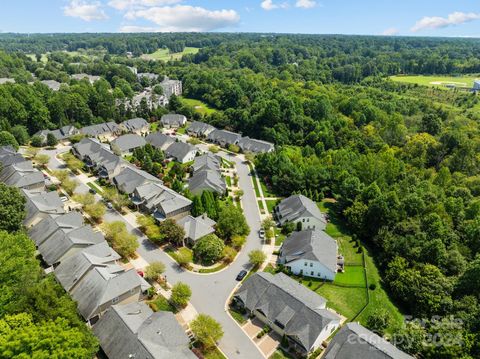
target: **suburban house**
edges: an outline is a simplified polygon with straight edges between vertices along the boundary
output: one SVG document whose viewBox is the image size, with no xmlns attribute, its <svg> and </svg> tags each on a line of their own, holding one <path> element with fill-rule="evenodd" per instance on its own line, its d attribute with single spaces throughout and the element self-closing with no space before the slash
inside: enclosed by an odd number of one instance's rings
<svg viewBox="0 0 480 359">
<path fill-rule="evenodd" d="M 8 83 L 14 83 L 16 82 L 14 78 L 0 78 L 0 85 Z"/>
<path fill-rule="evenodd" d="M 246 310 L 249 315 L 253 315 L 278 334 L 285 337 L 296 350 L 303 354 L 307 354 L 318 348 L 340 325 L 340 317 L 326 308 L 326 300 L 322 297 L 283 273 L 279 273 L 275 275 L 265 272 L 259 272 L 254 274 L 245 281 L 234 295 L 233 304 Z"/>
<path fill-rule="evenodd" d="M 343 326 L 337 333 L 328 345 L 322 359 L 349 359 L 353 358 L 364 359 L 412 359 L 415 358 L 403 352 L 387 341 L 356 322 L 350 322 Z"/>
<path fill-rule="evenodd" d="M 11 165 L 16 163 L 25 162 L 26 160 L 21 154 L 17 153 L 17 151 L 11 146 L 1 146 L 0 149 L 0 162 L 2 166 L 3 169 Z"/>
<path fill-rule="evenodd" d="M 154 132 L 156 133 L 151 133 L 147 135 L 145 139 L 147 143 L 151 144 L 154 147 L 163 151 L 165 151 L 169 146 L 175 142 L 175 139 L 159 132 Z"/>
<path fill-rule="evenodd" d="M 87 273 L 95 267 L 106 267 L 113 268 L 121 257 L 113 249 L 109 247 L 108 243 L 104 241 L 104 242 L 90 246 L 64 260 L 57 266 L 53 272 L 57 280 L 68 293 L 79 283 L 80 283 Z M 117 271 L 122 272 L 123 271 L 122 267 L 118 266 Z"/>
<path fill-rule="evenodd" d="M 16 163 L 4 168 L 0 172 L 0 181 L 7 185 L 30 190 L 45 190 L 45 179 L 42 172 L 33 167 L 31 161 L 24 161 Z"/>
<path fill-rule="evenodd" d="M 109 359 L 125 359 L 129 358 L 146 359 L 194 359 L 198 358 L 189 348 L 190 341 L 173 313 L 163 311 L 153 312 L 147 304 L 142 302 L 120 305 L 112 305 L 93 327 L 93 331 L 99 340 L 102 349 Z"/>
<path fill-rule="evenodd" d="M 199 195 L 204 191 L 208 191 L 217 193 L 221 195 L 225 194 L 226 190 L 226 184 L 224 179 L 219 171 L 211 170 L 201 170 L 194 173 L 192 177 L 189 178 L 188 185 L 190 192 L 195 195 Z"/>
<path fill-rule="evenodd" d="M 190 162 L 194 160 L 197 153 L 198 153 L 198 149 L 194 146 L 190 144 L 178 141 L 173 143 L 165 150 L 165 154 L 167 158 L 172 158 L 176 161 L 180 163 L 185 163 Z"/>
<path fill-rule="evenodd" d="M 56 191 L 48 192 L 31 191 L 23 189 L 22 192 L 26 199 L 26 216 L 23 223 L 27 228 L 32 226 L 48 216 L 58 216 L 65 213 L 64 204 Z"/>
<path fill-rule="evenodd" d="M 184 115 L 176 114 L 166 114 L 161 117 L 161 123 L 164 128 L 176 128 L 183 127 L 186 123 L 187 119 Z"/>
<path fill-rule="evenodd" d="M 120 155 L 126 155 L 130 153 L 135 149 L 145 146 L 146 142 L 144 137 L 136 134 L 125 134 L 115 139 L 110 143 L 111 149 L 115 154 Z"/>
<path fill-rule="evenodd" d="M 57 91 L 60 89 L 61 85 L 61 83 L 55 80 L 42 80 L 41 83 L 42 83 L 48 87 L 53 91 Z"/>
<path fill-rule="evenodd" d="M 225 130 L 219 130 L 217 129 L 213 131 L 207 136 L 207 139 L 211 142 L 215 143 L 223 147 L 227 147 L 230 145 L 237 145 L 241 138 L 241 135 L 236 133 Z"/>
<path fill-rule="evenodd" d="M 84 127 L 79 132 L 87 136 L 97 138 L 101 140 L 101 141 L 106 140 L 110 140 L 121 133 L 120 127 L 114 122 L 105 122 L 107 123 L 96 124 Z"/>
<path fill-rule="evenodd" d="M 216 222 L 211 219 L 205 214 L 195 217 L 190 215 L 186 216 L 181 219 L 177 221 L 177 224 L 183 228 L 185 232 L 185 237 L 186 241 L 193 245 L 199 239 L 206 235 L 211 234 L 215 232 L 215 228 Z"/>
<path fill-rule="evenodd" d="M 134 109 L 138 107 L 144 102 L 149 109 L 154 109 L 160 106 L 164 106 L 168 105 L 168 99 L 163 95 L 158 95 L 154 93 L 152 87 L 146 87 L 142 92 L 138 93 L 130 100 L 123 101 L 119 99 L 116 100 L 117 106 L 123 103 L 127 108 L 132 108 Z"/>
<path fill-rule="evenodd" d="M 70 137 L 79 133 L 79 130 L 75 127 L 71 125 L 67 125 L 55 130 L 43 130 L 36 133 L 35 136 L 39 136 L 42 139 L 43 143 L 46 143 L 48 134 L 52 134 L 56 139 L 56 140 L 60 142 L 68 140 Z"/>
<path fill-rule="evenodd" d="M 163 182 L 158 178 L 153 176 L 145 171 L 138 169 L 132 166 L 128 166 L 123 169 L 120 173 L 113 178 L 113 183 L 117 188 L 117 189 L 123 193 L 129 194 L 133 193 L 136 188 L 141 186 L 147 183 L 157 183 L 162 184 Z"/>
<path fill-rule="evenodd" d="M 323 231 L 319 230 L 302 230 L 304 231 L 294 232 L 283 242 L 278 259 L 278 262 L 283 265 L 293 273 L 297 275 L 301 275 L 318 278 L 325 280 L 333 281 L 338 270 L 343 271 L 343 258 L 338 255 L 338 246 L 336 241 Z"/>
<path fill-rule="evenodd" d="M 159 221 L 161 221 L 167 218 L 179 219 L 189 214 L 192 202 L 188 199 L 167 187 L 158 183 L 148 183 L 136 188 L 130 196 L 133 203 L 141 210 L 151 214 Z"/>
<path fill-rule="evenodd" d="M 78 303 L 78 310 L 83 317 L 92 324 L 96 322 L 103 312 L 108 309 L 111 305 L 120 304 L 126 304 L 139 301 L 143 292 L 147 290 L 150 286 L 144 279 L 139 276 L 135 269 L 125 270 L 121 267 L 116 265 L 95 266 L 88 272 L 78 284 L 74 286 L 70 292 L 71 296 Z M 109 331 L 109 335 L 114 334 Z"/>
<path fill-rule="evenodd" d="M 105 242 L 104 235 L 100 232 L 92 230 L 94 229 L 89 225 L 84 225 L 80 227 L 67 232 L 60 230 L 57 231 L 49 237 L 38 246 L 38 250 L 47 264 L 54 266 L 70 256 L 71 256 L 85 248 L 100 243 Z"/>
<path fill-rule="evenodd" d="M 310 199 L 300 194 L 301 195 L 293 195 L 281 201 L 274 209 L 274 216 L 282 227 L 285 223 L 294 223 L 296 224 L 301 223 L 303 229 L 315 229 L 324 230 L 326 226 L 326 218 L 320 211 L 316 203 Z"/>
<path fill-rule="evenodd" d="M 199 171 L 202 170 L 210 170 L 221 171 L 222 158 L 220 156 L 207 152 L 207 153 L 199 156 L 195 158 L 193 165 L 192 163 L 192 168 L 194 173 Z"/>
<path fill-rule="evenodd" d="M 204 138 L 208 136 L 211 132 L 213 132 L 216 128 L 211 125 L 199 121 L 195 121 L 190 124 L 190 126 L 186 129 L 187 134 L 191 136 Z"/>
<path fill-rule="evenodd" d="M 58 231 L 63 231 L 65 234 L 84 225 L 84 221 L 83 217 L 79 212 L 75 211 L 71 211 L 71 212 L 60 215 L 59 216 L 49 215 L 33 226 L 28 229 L 28 234 L 31 239 L 35 242 L 36 246 L 40 245 Z"/>
<path fill-rule="evenodd" d="M 256 153 L 265 153 L 272 152 L 274 149 L 274 144 L 269 142 L 260 140 L 252 139 L 248 137 L 243 137 L 239 140 L 238 145 L 242 151 L 242 152 L 247 153 L 247 152 Z"/>
<path fill-rule="evenodd" d="M 86 79 L 92 84 L 97 81 L 101 79 L 101 77 L 99 76 L 91 75 L 83 73 L 79 73 L 81 74 L 75 74 L 71 75 L 71 77 L 72 79 L 80 81 L 81 80 Z"/>
<path fill-rule="evenodd" d="M 142 78 L 146 79 L 150 81 L 154 81 L 158 80 L 159 75 L 152 73 L 137 73 L 137 79 L 141 80 Z"/>
<path fill-rule="evenodd" d="M 79 142 L 77 143 L 72 146 L 72 151 L 75 156 L 81 160 L 84 161 L 87 155 L 100 151 L 101 148 L 107 148 L 107 145 L 106 145 L 99 143 L 97 139 L 88 138 L 84 138 Z"/>
<path fill-rule="evenodd" d="M 123 132 L 131 133 L 135 133 L 142 136 L 149 133 L 150 126 L 149 124 L 145 119 L 141 118 L 134 118 L 122 122 L 119 126 Z"/>
<path fill-rule="evenodd" d="M 166 76 L 163 81 L 160 84 L 163 90 L 164 94 L 167 98 L 168 99 L 170 99 L 171 95 L 175 95 L 178 96 L 182 95 L 182 83 L 180 80 L 176 80 L 170 79 Z"/>
</svg>

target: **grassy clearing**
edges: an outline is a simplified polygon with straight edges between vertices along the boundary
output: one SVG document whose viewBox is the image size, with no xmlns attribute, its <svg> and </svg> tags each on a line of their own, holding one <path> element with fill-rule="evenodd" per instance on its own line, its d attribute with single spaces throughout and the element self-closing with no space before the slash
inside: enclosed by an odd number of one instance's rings
<svg viewBox="0 0 480 359">
<path fill-rule="evenodd" d="M 205 103 L 201 101 L 196 99 L 192 99 L 181 97 L 180 99 L 183 104 L 193 107 L 197 112 L 203 115 L 209 115 L 218 111 L 210 107 Z"/>
<path fill-rule="evenodd" d="M 478 77 L 474 75 L 465 75 L 463 76 L 391 76 L 390 79 L 396 82 L 401 82 L 426 86 L 430 86 L 448 89 L 445 85 L 450 84 L 460 87 L 464 87 L 473 88 L 473 81 Z"/>
<path fill-rule="evenodd" d="M 189 47 L 185 47 L 183 51 L 181 52 L 175 53 L 171 53 L 169 49 L 162 48 L 155 51 L 154 53 L 150 54 L 144 54 L 140 57 L 147 60 L 168 61 L 175 60 L 179 60 L 184 56 L 182 55 L 191 54 L 197 54 L 200 49 L 201 48 Z"/>
</svg>

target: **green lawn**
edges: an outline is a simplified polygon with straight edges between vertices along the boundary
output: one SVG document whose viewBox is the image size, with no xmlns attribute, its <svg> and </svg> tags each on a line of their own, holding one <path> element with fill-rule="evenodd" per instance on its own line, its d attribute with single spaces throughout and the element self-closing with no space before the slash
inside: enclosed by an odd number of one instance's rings
<svg viewBox="0 0 480 359">
<path fill-rule="evenodd" d="M 227 266 L 229 264 L 227 264 L 223 262 L 218 265 L 214 267 L 211 268 L 199 269 L 198 273 L 213 273 L 221 270 Z"/>
<path fill-rule="evenodd" d="M 272 192 L 267 186 L 262 178 L 260 178 L 259 177 L 262 190 L 264 197 L 276 197 L 276 195 L 272 193 Z"/>
<path fill-rule="evenodd" d="M 176 133 L 181 135 L 185 134 L 186 130 L 186 127 L 181 127 L 177 129 Z"/>
<path fill-rule="evenodd" d="M 269 213 L 272 213 L 275 206 L 276 206 L 277 202 L 277 200 L 266 200 L 267 208 Z"/>
<path fill-rule="evenodd" d="M 286 236 L 285 235 L 281 233 L 281 229 L 279 228 L 275 228 L 275 244 L 276 246 L 280 246 L 286 238 Z M 278 234 L 278 238 L 277 236 Z"/>
<path fill-rule="evenodd" d="M 260 197 L 260 193 L 258 185 L 256 178 L 257 177 L 252 176 L 251 179 L 252 179 L 255 191 L 257 197 Z"/>
<path fill-rule="evenodd" d="M 473 81 L 478 77 L 474 75 L 452 76 L 419 76 L 391 76 L 390 79 L 396 82 L 401 82 L 420 85 L 429 86 L 440 87 L 438 88 L 449 89 L 444 85 L 451 84 L 460 87 L 464 87 L 473 88 Z"/>
<path fill-rule="evenodd" d="M 316 292 L 327 300 L 327 306 L 333 309 L 339 313 L 350 319 L 357 315 L 367 302 L 366 292 L 366 288 L 359 288 L 341 287 L 330 283 L 326 283 L 319 288 Z"/>
<path fill-rule="evenodd" d="M 150 124 L 150 131 L 153 132 L 157 132 L 159 128 L 160 123 L 158 122 L 154 122 Z"/>
<path fill-rule="evenodd" d="M 243 315 L 239 312 L 233 309 L 229 309 L 229 312 L 232 317 L 241 325 L 245 323 L 247 320 L 244 315 Z"/>
<path fill-rule="evenodd" d="M 227 175 L 225 178 L 227 186 L 230 187 L 232 186 L 232 181 L 231 177 Z"/>
<path fill-rule="evenodd" d="M 159 294 L 155 299 L 149 302 L 148 302 L 153 311 L 168 311 L 176 313 L 175 312 L 177 311 L 175 307 L 171 305 L 167 299 L 161 295 Z"/>
<path fill-rule="evenodd" d="M 366 286 L 364 274 L 364 268 L 361 266 L 350 266 L 346 265 L 344 273 L 337 273 L 334 282 L 335 284 L 346 285 L 359 285 L 364 287 Z"/>
<path fill-rule="evenodd" d="M 203 115 L 208 115 L 216 112 L 216 110 L 210 107 L 205 103 L 201 101 L 196 99 L 192 99 L 181 97 L 180 98 L 181 102 L 185 104 L 186 105 L 193 107 L 197 112 Z"/>
<path fill-rule="evenodd" d="M 291 359 L 295 358 L 295 357 L 284 351 L 280 348 L 271 355 L 269 359 Z"/>
<path fill-rule="evenodd" d="M 256 201 L 258 202 L 258 206 L 261 212 L 261 213 L 265 213 L 265 208 L 264 210 L 263 202 L 260 200 Z"/>
<path fill-rule="evenodd" d="M 103 191 L 100 186 L 96 184 L 93 182 L 89 182 L 88 181 L 87 186 L 94 190 L 98 193 L 104 192 Z"/>
<path fill-rule="evenodd" d="M 191 54 L 196 54 L 200 50 L 199 48 L 191 47 L 185 47 L 183 51 L 178 53 L 170 53 L 170 49 L 164 49 L 164 48 L 156 50 L 154 53 L 148 54 L 144 54 L 140 57 L 147 60 L 167 61 L 174 60 L 179 60 L 184 56 L 182 55 Z"/>
</svg>

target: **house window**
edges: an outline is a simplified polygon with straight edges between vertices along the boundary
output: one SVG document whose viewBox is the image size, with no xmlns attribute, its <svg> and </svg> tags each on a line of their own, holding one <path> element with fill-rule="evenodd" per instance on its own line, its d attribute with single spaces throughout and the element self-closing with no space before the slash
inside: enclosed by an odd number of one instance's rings
<svg viewBox="0 0 480 359">
<path fill-rule="evenodd" d="M 314 272 L 312 270 L 311 272 L 311 276 L 314 276 Z"/>
<path fill-rule="evenodd" d="M 309 222 L 309 218 L 307 218 L 307 222 Z"/>
<path fill-rule="evenodd" d="M 321 275 L 320 271 L 318 274 L 318 277 L 322 276 Z"/>
<path fill-rule="evenodd" d="M 116 297 L 112 299 L 112 304 L 115 304 L 119 302 L 119 297 Z"/>
<path fill-rule="evenodd" d="M 309 264 L 306 262 L 305 261 L 304 266 L 307 266 Z"/>
<path fill-rule="evenodd" d="M 310 267 L 313 267 L 313 263 L 310 263 Z"/>
<path fill-rule="evenodd" d="M 303 217 L 302 222 L 305 222 L 305 219 Z"/>
</svg>

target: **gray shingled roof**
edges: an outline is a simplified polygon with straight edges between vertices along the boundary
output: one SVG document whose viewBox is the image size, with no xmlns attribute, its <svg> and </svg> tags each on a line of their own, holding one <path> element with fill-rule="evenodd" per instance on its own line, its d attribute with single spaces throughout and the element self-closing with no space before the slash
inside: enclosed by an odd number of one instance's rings
<svg viewBox="0 0 480 359">
<path fill-rule="evenodd" d="M 220 156 L 208 152 L 208 153 L 202 155 L 195 158 L 194 162 L 192 166 L 194 172 L 204 169 L 220 171 L 221 167 L 222 160 Z"/>
<path fill-rule="evenodd" d="M 300 259 L 305 259 L 319 262 L 334 273 L 337 271 L 337 251 L 338 249 L 336 240 L 321 230 L 306 230 L 298 232 L 293 232 L 283 243 L 281 249 L 280 261 L 283 263 L 288 263 Z"/>
<path fill-rule="evenodd" d="M 212 220 L 205 215 L 194 217 L 189 215 L 177 221 L 178 225 L 184 228 L 186 237 L 190 239 L 195 242 L 199 239 L 204 236 L 215 232 L 214 226 L 216 225 L 216 222 Z"/>
<path fill-rule="evenodd" d="M 158 183 L 162 184 L 163 182 L 159 179 L 144 171 L 131 166 L 123 169 L 118 175 L 113 178 L 113 181 L 117 188 L 124 193 L 129 194 L 133 193 L 136 188 L 143 185 L 147 183 Z"/>
<path fill-rule="evenodd" d="M 334 313 L 325 308 L 326 300 L 314 292 L 282 273 L 274 275 L 265 272 L 261 272 L 253 275 L 245 281 L 234 296 L 243 303 L 248 310 L 252 311 L 256 310 L 260 311 L 271 321 L 283 326 L 286 334 L 297 339 L 307 351 L 311 350 L 314 345 L 316 340 L 324 328 L 333 321 L 338 321 L 341 319 Z"/>
<path fill-rule="evenodd" d="M 6 167 L 16 163 L 25 162 L 26 160 L 21 154 L 17 153 L 15 149 L 11 146 L 3 146 L 1 147 L 0 148 L 0 162 L 2 166 L 2 168 L 6 168 Z"/>
<path fill-rule="evenodd" d="M 61 83 L 55 80 L 42 80 L 41 82 L 52 90 L 54 91 L 58 91 L 60 89 Z"/>
<path fill-rule="evenodd" d="M 193 121 L 190 125 L 187 130 L 187 132 L 191 134 L 195 134 L 197 136 L 206 136 L 210 133 L 216 129 L 215 127 L 206 123 L 198 121 Z"/>
<path fill-rule="evenodd" d="M 194 194 L 198 194 L 204 191 L 208 191 L 215 192 L 221 194 L 225 193 L 226 189 L 226 184 L 223 177 L 221 176 L 220 172 L 213 170 L 201 170 L 195 173 L 189 180 L 188 184 L 190 191 Z"/>
<path fill-rule="evenodd" d="M 175 317 L 171 312 L 154 312 L 144 303 L 132 303 L 112 306 L 93 327 L 93 331 L 98 338 L 102 349 L 110 359 L 125 359 L 131 357 L 146 359 L 196 359 L 195 355 L 189 349 L 189 339 Z"/>
<path fill-rule="evenodd" d="M 190 206 L 192 202 L 190 200 L 165 186 L 157 183 L 149 183 L 144 185 L 137 187 L 132 195 L 132 197 L 145 201 L 144 205 L 153 213 L 157 209 L 166 216 L 167 216 L 171 213 L 186 207 Z"/>
<path fill-rule="evenodd" d="M 56 191 L 48 192 L 40 192 L 29 191 L 24 189 L 23 193 L 27 200 L 26 203 L 26 209 L 27 213 L 26 215 L 25 222 L 28 222 L 32 219 L 39 213 L 43 213 L 53 215 L 60 215 L 65 213 L 64 205 Z"/>
<path fill-rule="evenodd" d="M 71 292 L 71 296 L 78 304 L 78 310 L 83 317 L 87 320 L 100 313 L 101 306 L 112 302 L 113 299 L 128 293 L 140 293 L 145 282 L 138 274 L 135 269 L 119 272 L 119 267 L 116 265 L 103 267 L 95 267 L 86 274 L 83 279 L 75 286 Z M 111 332 L 108 334 L 112 335 L 115 334 Z"/>
<path fill-rule="evenodd" d="M 358 359 L 413 359 L 413 357 L 403 352 L 379 336 L 355 322 L 350 322 L 341 328 L 329 344 L 323 357 L 325 359 L 349 359 L 353 358 Z"/>
<path fill-rule="evenodd" d="M 248 137 L 242 137 L 238 143 L 238 145 L 244 153 L 245 152 L 260 153 L 271 152 L 274 148 L 274 144 L 266 141 L 252 139 Z"/>
<path fill-rule="evenodd" d="M 145 139 L 147 143 L 151 144 L 153 146 L 162 150 L 166 150 L 169 146 L 175 142 L 174 138 L 171 137 L 163 134 L 159 132 L 155 132 L 157 133 L 152 133 L 148 135 L 147 135 Z"/>
<path fill-rule="evenodd" d="M 14 186 L 18 188 L 22 188 L 27 187 L 34 185 L 45 185 L 45 180 L 43 174 L 32 166 L 32 163 L 29 161 L 25 161 L 21 162 L 18 162 L 7 167 L 1 170 L 0 175 L 0 181 L 10 186 Z"/>
<path fill-rule="evenodd" d="M 63 126 L 62 128 L 51 131 L 50 131 L 58 141 L 63 140 L 68 138 L 73 135 L 77 134 L 79 132 L 75 127 L 71 125 L 66 125 L 68 126 Z"/>
<path fill-rule="evenodd" d="M 326 224 L 325 216 L 321 213 L 318 207 L 315 202 L 308 198 L 302 195 L 293 195 L 281 201 L 275 209 L 279 221 L 282 225 L 287 222 L 297 221 L 296 220 L 301 217 L 312 217 L 316 218 Z"/>
<path fill-rule="evenodd" d="M 134 118 L 122 122 L 121 125 L 128 131 L 133 132 L 141 129 L 147 126 L 148 126 L 148 122 L 145 119 L 141 118 Z"/>
<path fill-rule="evenodd" d="M 100 76 L 85 74 L 87 73 L 81 73 L 79 74 L 75 74 L 71 75 L 71 78 L 76 80 L 80 80 L 85 79 L 85 78 L 89 80 L 89 82 L 93 83 L 96 81 L 100 80 L 101 77 Z"/>
<path fill-rule="evenodd" d="M 104 267 L 111 266 L 113 272 L 113 266 L 121 257 L 111 248 L 109 246 L 107 242 L 103 241 L 103 242 L 87 247 L 85 249 L 62 261 L 54 271 L 54 275 L 63 288 L 68 292 L 94 267 Z M 122 267 L 118 266 L 117 272 L 123 271 Z"/>
<path fill-rule="evenodd" d="M 197 148 L 194 146 L 190 144 L 182 142 L 173 142 L 165 151 L 165 153 L 167 157 L 172 157 L 176 159 L 177 160 L 181 160 L 188 154 L 192 151 L 198 152 Z"/>
<path fill-rule="evenodd" d="M 29 237 L 34 241 L 37 246 L 41 244 L 54 233 L 58 230 L 60 230 L 66 233 L 80 227 L 84 224 L 84 220 L 82 215 L 79 212 L 73 211 L 68 213 L 57 216 L 52 216 L 50 215 L 43 219 L 28 230 Z"/>
<path fill-rule="evenodd" d="M 220 130 L 216 129 L 209 134 L 207 138 L 210 141 L 222 144 L 237 144 L 240 139 L 241 139 L 241 135 L 230 131 L 224 130 Z"/>
<path fill-rule="evenodd" d="M 127 152 L 133 150 L 133 149 L 145 146 L 146 142 L 145 138 L 136 134 L 125 134 L 115 139 L 111 142 L 111 146 L 112 150 L 114 150 L 114 146 L 118 147 L 121 152 Z"/>
<path fill-rule="evenodd" d="M 87 126 L 80 129 L 80 132 L 88 136 L 97 136 L 102 135 L 108 133 L 118 133 L 120 129 L 119 130 L 119 126 L 114 122 L 113 121 L 109 122 Z"/>
<path fill-rule="evenodd" d="M 165 127 L 165 125 L 181 127 L 182 126 L 186 123 L 186 118 L 184 115 L 178 114 L 166 114 L 161 117 L 161 122 Z"/>
<path fill-rule="evenodd" d="M 90 225 L 85 225 L 83 226 L 72 230 L 66 233 L 61 230 L 57 231 L 38 246 L 38 250 L 47 264 L 52 265 L 59 262 L 62 258 L 69 250 L 77 247 L 84 248 L 96 244 L 101 243 L 105 241 L 103 234 L 99 232 L 94 231 Z"/>
<path fill-rule="evenodd" d="M 89 138 L 83 138 L 81 141 L 73 145 L 73 148 L 75 151 L 80 157 L 82 159 L 86 156 L 97 152 L 104 146 L 95 139 Z"/>
</svg>

